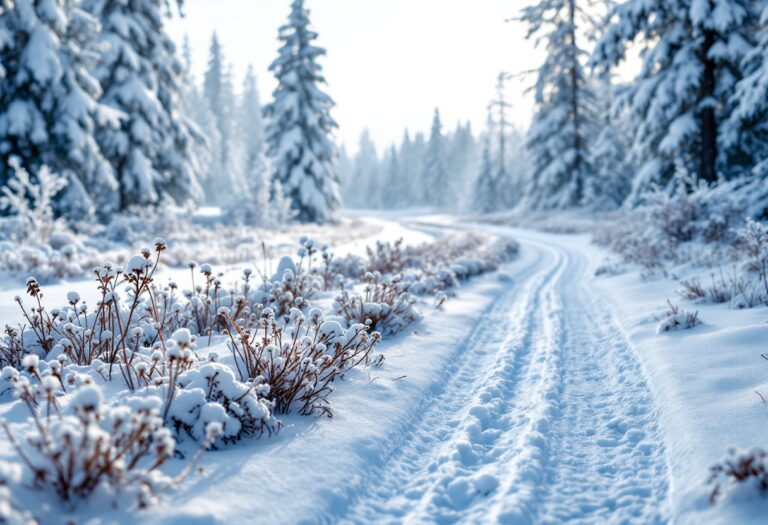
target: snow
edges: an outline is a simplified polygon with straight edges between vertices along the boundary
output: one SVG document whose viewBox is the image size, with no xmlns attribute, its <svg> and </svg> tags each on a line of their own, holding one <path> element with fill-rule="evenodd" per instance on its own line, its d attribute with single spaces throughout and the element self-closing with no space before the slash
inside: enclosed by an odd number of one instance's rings
<svg viewBox="0 0 768 525">
<path fill-rule="evenodd" d="M 667 278 L 642 276 L 639 272 L 594 276 L 607 254 L 584 235 L 560 235 L 508 227 L 462 223 L 449 216 L 412 216 L 397 223 L 380 213 L 376 238 L 390 241 L 404 234 L 409 244 L 459 228 L 510 237 L 523 244 L 518 258 L 500 270 L 467 282 L 438 310 L 427 310 L 422 320 L 381 343 L 384 366 L 353 370 L 333 386 L 333 419 L 285 415 L 278 433 L 262 391 L 238 380 L 226 364 L 232 355 L 223 342 L 195 350 L 216 360 L 181 376 L 182 390 L 169 416 L 186 428 L 179 448 L 187 455 L 197 442 L 212 440 L 217 448 L 203 454 L 196 473 L 146 511 L 135 514 L 97 506 L 82 505 L 77 518 L 93 523 L 177 523 L 186 522 L 245 523 L 257 514 L 263 523 L 286 523 L 322 521 L 345 523 L 391 522 L 634 523 L 760 523 L 768 503 L 754 492 L 727 487 L 717 506 L 709 505 L 708 471 L 734 446 L 748 450 L 761 445 L 768 427 L 759 393 L 766 394 L 760 347 L 768 332 L 765 307 L 739 311 L 724 305 L 677 303 L 671 308 L 680 282 Z M 79 299 L 96 303 L 89 285 L 71 283 L 43 287 L 47 298 L 73 301 L 68 289 L 75 287 Z M 113 391 L 85 383 L 68 408 L 99 406 Z M 687 320 L 686 312 L 696 312 L 703 323 L 689 329 L 657 333 L 659 319 Z M 329 343 L 349 333 L 340 317 L 326 317 L 319 329 Z M 22 414 L 17 403 L 0 403 L 0 415 L 17 429 Z M 43 523 L 76 516 L 71 510 L 41 509 Z M 17 318 L 6 300 L 19 289 L 1 293 L 0 322 Z M 180 346 L 192 343 L 192 333 L 182 328 L 171 337 Z M 50 365 L 28 355 L 23 366 L 47 370 Z M 363 253 L 365 241 L 344 246 L 338 253 Z M 0 444 L 0 460 L 13 457 L 8 443 Z M 290 271 L 287 263 L 272 262 L 278 274 Z M 225 267 L 223 278 L 240 273 L 240 267 Z M 320 308 L 306 310 L 307 319 L 320 316 Z M 156 410 L 160 400 L 152 396 L 147 410 Z M 132 397 L 125 406 L 138 406 L 143 397 Z M 304 314 L 295 308 L 289 313 L 295 322 Z M 164 279 L 177 272 L 164 270 L 155 278 Z M 475 262 L 470 258 L 460 265 L 470 271 Z M 209 392 L 210 378 L 217 376 L 217 388 Z M 182 463 L 174 460 L 169 468 L 179 470 Z M 178 281 L 190 270 L 178 270 Z M 14 380 L 4 369 L 3 381 Z"/>
</svg>

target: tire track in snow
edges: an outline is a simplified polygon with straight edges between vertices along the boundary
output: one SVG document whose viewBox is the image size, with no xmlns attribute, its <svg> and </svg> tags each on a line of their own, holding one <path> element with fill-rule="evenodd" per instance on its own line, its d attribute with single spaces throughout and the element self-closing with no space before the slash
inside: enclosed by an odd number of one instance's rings
<svg viewBox="0 0 768 525">
<path fill-rule="evenodd" d="M 629 523 L 648 524 L 667 523 L 669 514 L 667 506 L 668 474 L 663 442 L 660 437 L 652 396 L 644 380 L 641 366 L 610 312 L 584 285 L 585 261 L 579 253 L 570 253 L 570 267 L 556 287 L 557 293 L 553 313 L 559 312 L 561 334 L 554 338 L 553 352 L 557 353 L 561 368 L 556 387 L 548 389 L 542 400 L 537 423 L 541 432 L 530 442 L 523 459 L 518 459 L 503 489 L 490 497 L 488 508 L 464 517 L 469 522 L 493 521 L 516 524 L 539 523 Z M 539 244 L 536 238 L 528 243 Z"/>
<path fill-rule="evenodd" d="M 409 432 L 401 449 L 392 456 L 369 490 L 347 514 L 346 521 L 355 523 L 372 522 L 454 521 L 464 515 L 473 503 L 484 503 L 486 495 L 496 489 L 500 480 L 488 466 L 498 464 L 503 456 L 521 448 L 513 439 L 528 422 L 529 412 L 537 408 L 538 403 L 525 398 L 528 387 L 545 380 L 552 365 L 552 353 L 545 341 L 535 339 L 537 333 L 549 332 L 547 314 L 553 310 L 550 305 L 542 306 L 542 299 L 552 300 L 552 284 L 566 266 L 565 256 L 555 250 L 538 248 L 541 265 L 522 290 L 497 303 L 481 321 L 467 340 L 466 347 L 460 356 L 462 366 L 448 377 L 444 391 L 432 399 L 416 427 Z M 511 410 L 517 400 L 521 409 Z"/>
<path fill-rule="evenodd" d="M 552 429 L 553 443 L 548 471 L 549 490 L 543 506 L 546 523 L 635 523 L 650 524 L 667 523 L 670 514 L 667 506 L 668 474 L 664 445 L 659 430 L 652 395 L 645 381 L 641 365 L 605 303 L 585 288 L 582 283 L 585 265 L 582 257 L 562 293 L 568 314 L 565 325 L 570 341 L 563 348 L 565 375 L 561 402 L 562 412 Z"/>
<path fill-rule="evenodd" d="M 665 454 L 651 395 L 644 379 L 641 366 L 610 312 L 584 285 L 585 257 L 534 235 L 522 235 L 524 244 L 540 253 L 544 269 L 534 274 L 516 301 L 499 301 L 470 337 L 461 364 L 440 395 L 432 399 L 420 422 L 404 436 L 402 449 L 395 452 L 346 516 L 345 522 L 450 523 L 666 523 L 670 512 L 667 506 L 668 476 Z"/>
</svg>

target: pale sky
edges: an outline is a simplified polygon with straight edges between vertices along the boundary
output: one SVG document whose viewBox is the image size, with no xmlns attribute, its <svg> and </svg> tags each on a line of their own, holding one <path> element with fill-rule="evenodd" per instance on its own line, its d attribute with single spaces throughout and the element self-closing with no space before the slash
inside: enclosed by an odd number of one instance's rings
<svg viewBox="0 0 768 525">
<path fill-rule="evenodd" d="M 524 37 L 524 29 L 519 23 L 504 21 L 517 15 L 528 0 L 307 0 L 311 21 L 319 36 L 317 43 L 328 51 L 321 63 L 328 82 L 327 91 L 338 104 L 332 114 L 339 124 L 338 138 L 354 151 L 362 129 L 368 128 L 380 151 L 393 142 L 399 142 L 406 127 L 412 132 L 429 130 L 433 109 L 439 106 L 445 127 L 452 129 L 459 120 L 471 120 L 475 133 L 484 127 L 487 103 L 493 97 L 496 78 L 500 70 L 516 73 L 536 67 L 541 56 Z M 171 20 L 168 30 L 179 45 L 186 34 L 193 49 L 194 72 L 199 80 L 206 65 L 211 33 L 217 31 L 227 59 L 233 64 L 237 87 L 248 64 L 254 64 L 263 103 L 270 99 L 274 81 L 267 69 L 278 49 L 277 31 L 288 15 L 291 0 L 185 0 L 185 18 Z M 514 104 L 512 120 L 523 127 L 531 117 L 531 99 L 524 91 L 530 80 L 508 82 L 508 99 Z"/>
</svg>

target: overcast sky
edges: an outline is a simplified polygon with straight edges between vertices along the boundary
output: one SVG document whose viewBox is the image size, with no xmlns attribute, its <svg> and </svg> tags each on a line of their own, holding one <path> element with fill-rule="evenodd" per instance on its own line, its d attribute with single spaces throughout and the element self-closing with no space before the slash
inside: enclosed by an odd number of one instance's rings
<svg viewBox="0 0 768 525">
<path fill-rule="evenodd" d="M 428 130 L 434 108 L 439 106 L 446 127 L 453 128 L 459 120 L 471 120 L 475 132 L 484 126 L 487 104 L 493 95 L 496 76 L 502 70 L 516 73 L 534 68 L 539 55 L 524 38 L 524 28 L 518 23 L 504 21 L 518 14 L 527 0 L 306 0 L 314 28 L 319 34 L 318 44 L 328 49 L 322 62 L 328 83 L 327 90 L 337 103 L 333 115 L 339 124 L 338 138 L 354 150 L 362 129 L 368 128 L 380 149 L 400 139 L 406 126 L 411 132 Z M 225 56 L 233 65 L 238 86 L 248 63 L 255 67 L 263 102 L 270 98 L 275 82 L 267 70 L 278 49 L 277 32 L 289 12 L 290 0 L 185 0 L 185 17 L 174 19 L 169 25 L 170 34 L 180 43 L 187 34 L 193 49 L 194 72 L 199 80 L 205 70 L 211 33 L 216 31 L 224 48 Z M 512 118 L 520 125 L 527 124 L 531 113 L 530 96 L 524 95 L 525 81 L 511 81 L 508 86 L 508 96 L 515 107 Z"/>
</svg>

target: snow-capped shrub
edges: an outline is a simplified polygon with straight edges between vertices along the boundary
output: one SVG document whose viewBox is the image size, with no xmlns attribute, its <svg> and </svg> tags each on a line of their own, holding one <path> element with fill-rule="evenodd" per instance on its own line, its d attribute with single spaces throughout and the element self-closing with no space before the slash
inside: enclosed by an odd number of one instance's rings
<svg viewBox="0 0 768 525">
<path fill-rule="evenodd" d="M 279 429 L 279 423 L 272 415 L 272 403 L 266 400 L 270 387 L 259 377 L 247 383 L 239 382 L 229 367 L 215 363 L 208 363 L 199 368 L 186 372 L 179 377 L 177 381 L 179 388 L 168 415 L 170 422 L 177 432 L 183 432 L 200 442 L 205 441 L 207 428 L 210 423 L 219 423 L 222 431 L 216 442 L 231 443 L 247 437 L 257 437 L 264 433 L 271 434 Z"/>
<path fill-rule="evenodd" d="M 344 257 L 337 257 L 329 251 L 327 245 L 321 249 L 323 265 L 315 270 L 323 279 L 323 290 L 329 290 L 338 285 L 342 284 L 344 279 L 360 279 L 367 272 L 365 260 L 361 257 L 354 255 L 348 255 Z"/>
<path fill-rule="evenodd" d="M 335 313 L 353 322 L 363 324 L 385 336 L 398 333 L 414 322 L 421 319 L 422 315 L 415 306 L 416 300 L 409 292 L 409 284 L 403 281 L 402 276 L 397 275 L 391 278 L 386 279 L 378 272 L 368 272 L 365 276 L 365 287 L 362 295 L 343 290 L 336 298 L 334 302 Z"/>
<path fill-rule="evenodd" d="M 768 298 L 768 227 L 749 218 L 748 218 L 745 227 L 738 232 L 740 239 L 739 247 L 744 251 L 748 258 L 748 269 L 757 273 L 759 280 L 763 287 L 765 292 L 765 297 Z"/>
<path fill-rule="evenodd" d="M 392 274 L 402 272 L 408 262 L 407 257 L 403 251 L 403 238 L 397 240 L 393 243 L 377 241 L 374 248 L 368 247 L 366 248 L 368 260 L 367 271 L 372 272 L 379 272 L 383 274 Z"/>
<path fill-rule="evenodd" d="M 108 380 L 119 374 L 131 391 L 164 377 L 183 372 L 193 361 L 194 340 L 178 340 L 184 332 L 171 325 L 166 311 L 161 311 L 152 293 L 153 276 L 166 245 L 164 239 L 156 239 L 154 250 L 146 249 L 129 261 L 125 270 L 107 263 L 95 269 L 96 280 L 101 296 L 92 312 L 76 293 L 68 293 L 68 305 L 49 310 L 42 305 L 43 291 L 36 279 L 30 277 L 27 282 L 27 292 L 35 301 L 28 309 L 18 297 L 17 299 L 29 328 L 22 343 L 26 351 L 53 358 L 63 357 L 77 365 L 92 365 Z"/>
<path fill-rule="evenodd" d="M 159 492 L 169 487 L 175 480 L 160 472 L 159 468 L 174 454 L 175 441 L 169 429 L 165 427 L 159 413 L 163 401 L 156 397 L 129 398 L 120 407 L 108 407 L 104 405 L 101 391 L 93 383 L 77 389 L 69 399 L 69 409 L 66 414 L 41 418 L 36 403 L 27 402 L 34 425 L 23 441 L 17 440 L 7 424 L 2 425 L 20 460 L 28 469 L 34 486 L 52 491 L 64 501 L 73 501 L 104 492 L 113 497 L 119 494 L 132 496 L 141 509 L 153 502 Z M 24 401 L 26 396 L 34 396 L 28 385 L 17 388 L 17 395 Z"/>
<path fill-rule="evenodd" d="M 699 277 L 694 277 L 681 281 L 682 288 L 677 292 L 683 299 L 708 301 L 714 303 L 729 303 L 734 308 L 741 309 L 754 307 L 760 304 L 765 304 L 768 298 L 764 290 L 762 280 L 756 280 L 750 274 L 741 274 L 736 271 L 726 274 L 721 270 L 718 274 L 714 273 L 710 274 L 709 284 L 703 284 Z"/>
<path fill-rule="evenodd" d="M 768 454 L 765 450 L 757 449 L 747 452 L 738 452 L 734 449 L 730 449 L 728 457 L 721 463 L 711 467 L 710 472 L 709 484 L 714 485 L 710 493 L 710 502 L 714 505 L 727 487 L 736 484 L 748 483 L 754 485 L 754 490 L 764 493 L 768 490 Z"/>
<path fill-rule="evenodd" d="M 14 167 L 14 176 L 2 189 L 0 196 L 0 211 L 9 212 L 9 217 L 0 217 L 0 270 L 14 273 L 18 272 L 33 273 L 39 280 L 47 281 L 59 278 L 82 275 L 83 270 L 82 262 L 92 256 L 93 252 L 87 249 L 73 236 L 67 233 L 67 226 L 63 220 L 54 218 L 53 198 L 66 184 L 65 178 L 52 174 L 46 167 L 40 168 L 34 181 L 30 174 L 15 162 Z"/>
<path fill-rule="evenodd" d="M 663 315 L 657 327 L 657 334 L 668 332 L 680 329 L 689 329 L 701 323 L 697 312 L 687 312 L 674 305 L 668 301 L 669 309 Z"/>
<path fill-rule="evenodd" d="M 59 220 L 54 219 L 53 199 L 67 184 L 66 178 L 62 177 L 51 172 L 47 166 L 43 166 L 38 170 L 35 181 L 28 172 L 20 163 L 19 158 L 12 158 L 9 162 L 14 174 L 0 189 L 0 211 L 6 211 L 12 216 L 16 226 L 15 230 L 16 236 L 13 240 L 30 240 L 37 243 L 47 243 L 57 229 L 63 228 L 63 223 Z"/>
<path fill-rule="evenodd" d="M 298 309 L 291 310 L 288 323 L 281 327 L 270 308 L 265 308 L 259 319 L 259 327 L 252 332 L 240 327 L 232 317 L 227 317 L 232 327 L 229 346 L 235 361 L 235 366 L 242 380 L 266 384 L 269 389 L 268 397 L 274 404 L 275 413 L 283 414 L 295 411 L 304 415 L 319 413 L 332 416 L 328 399 L 333 381 L 349 370 L 370 361 L 370 355 L 381 336 L 376 332 L 370 333 L 364 324 L 352 324 L 344 329 L 346 321 L 324 317 L 318 308 L 311 309 L 307 317 Z"/>
<path fill-rule="evenodd" d="M 736 203 L 718 188 L 712 189 L 705 185 L 692 185 L 683 179 L 678 190 L 671 196 L 666 192 L 657 190 L 647 194 L 643 206 L 631 211 L 627 211 L 624 217 L 611 221 L 606 221 L 595 233 L 595 242 L 608 247 L 623 256 L 625 262 L 636 263 L 648 270 L 660 269 L 668 262 L 684 262 L 701 255 L 701 247 L 687 247 L 692 243 L 720 243 L 731 244 L 735 241 L 734 228 L 744 219 Z M 711 253 L 706 256 L 711 259 Z"/>
<path fill-rule="evenodd" d="M 6 324 L 4 332 L 4 335 L 0 336 L 0 368 L 7 366 L 16 367 L 20 366 L 22 357 L 25 352 L 20 333 L 20 331 Z"/>
<path fill-rule="evenodd" d="M 409 291 L 418 295 L 435 294 L 456 286 L 460 280 L 465 280 L 477 275 L 496 270 L 498 266 L 513 259 L 519 251 L 519 245 L 515 241 L 505 238 L 496 238 L 470 233 L 447 235 L 430 243 L 404 247 L 401 239 L 393 243 L 377 243 L 375 249 L 368 249 L 368 272 L 391 276 L 400 275 L 403 282 L 408 283 Z"/>
</svg>

